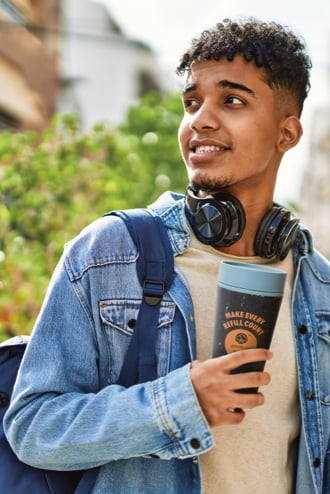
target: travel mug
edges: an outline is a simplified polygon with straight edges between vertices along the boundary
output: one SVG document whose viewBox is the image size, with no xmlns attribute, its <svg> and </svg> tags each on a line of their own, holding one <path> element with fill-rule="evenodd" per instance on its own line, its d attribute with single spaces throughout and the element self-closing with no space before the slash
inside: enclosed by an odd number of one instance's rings
<svg viewBox="0 0 330 494">
<path fill-rule="evenodd" d="M 217 284 L 217 299 L 213 349 L 213 358 L 245 349 L 256 348 L 269 348 L 270 346 L 283 295 L 285 282 L 287 273 L 282 270 L 266 266 L 230 261 L 222 261 Z M 265 365 L 265 361 L 246 364 L 234 369 L 232 373 L 256 371 L 262 371 Z M 238 392 L 256 393 L 258 388 L 239 389 Z"/>
</svg>

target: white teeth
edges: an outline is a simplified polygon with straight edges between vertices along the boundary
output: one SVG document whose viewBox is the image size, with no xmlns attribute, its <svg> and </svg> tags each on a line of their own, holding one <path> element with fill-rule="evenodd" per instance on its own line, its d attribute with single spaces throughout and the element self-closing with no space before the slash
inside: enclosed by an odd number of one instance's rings
<svg viewBox="0 0 330 494">
<path fill-rule="evenodd" d="M 198 153 L 208 152 L 219 151 L 222 149 L 220 146 L 210 145 L 206 145 L 204 146 L 200 146 L 196 147 L 195 152 Z"/>
</svg>

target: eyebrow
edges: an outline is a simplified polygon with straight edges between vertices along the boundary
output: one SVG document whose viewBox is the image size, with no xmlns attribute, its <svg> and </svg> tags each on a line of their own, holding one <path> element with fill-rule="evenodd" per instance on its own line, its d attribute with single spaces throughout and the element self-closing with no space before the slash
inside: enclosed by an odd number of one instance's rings
<svg viewBox="0 0 330 494">
<path fill-rule="evenodd" d="M 222 88 L 227 88 L 239 90 L 243 91 L 254 96 L 255 96 L 255 94 L 253 90 L 246 86 L 245 85 L 228 80 L 219 80 L 221 81 L 217 82 L 217 87 Z M 198 89 L 198 85 L 196 84 L 188 84 L 184 89 L 182 93 L 184 95 L 190 92 L 194 91 Z"/>
</svg>

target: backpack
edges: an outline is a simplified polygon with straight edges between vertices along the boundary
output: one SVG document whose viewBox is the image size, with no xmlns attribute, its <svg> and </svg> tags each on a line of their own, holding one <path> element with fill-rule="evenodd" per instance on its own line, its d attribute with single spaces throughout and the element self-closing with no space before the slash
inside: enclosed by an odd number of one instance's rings
<svg viewBox="0 0 330 494">
<path fill-rule="evenodd" d="M 165 227 L 160 219 L 144 208 L 124 211 L 113 211 L 106 214 L 120 217 L 125 223 L 139 253 L 137 264 L 137 273 L 142 289 L 143 297 L 134 331 L 119 378 L 118 383 L 125 387 L 155 379 L 156 373 L 155 347 L 160 304 L 163 295 L 169 288 L 174 278 L 174 265 L 172 248 Z M 99 467 L 83 471 L 67 471 L 63 472 L 46 470 L 32 467 L 20 462 L 9 446 L 3 431 L 3 417 L 9 405 L 11 395 L 22 358 L 29 340 L 29 336 L 19 336 L 10 339 L 0 344 L 0 465 L 1 494 L 90 494 L 98 473 Z"/>
</svg>

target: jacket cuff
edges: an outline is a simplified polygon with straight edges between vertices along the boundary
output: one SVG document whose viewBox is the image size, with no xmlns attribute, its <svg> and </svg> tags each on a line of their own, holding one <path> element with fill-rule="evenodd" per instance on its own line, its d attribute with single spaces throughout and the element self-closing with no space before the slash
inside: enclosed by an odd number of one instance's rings
<svg viewBox="0 0 330 494">
<path fill-rule="evenodd" d="M 168 375 L 153 382 L 153 401 L 156 411 L 157 418 L 160 429 L 170 437 L 172 453 L 170 456 L 178 458 L 186 458 L 195 456 L 205 452 L 214 446 L 214 440 L 209 426 L 200 406 L 190 378 L 190 363 L 185 366 L 171 372 Z M 167 457 L 169 452 L 167 447 Z"/>
</svg>

